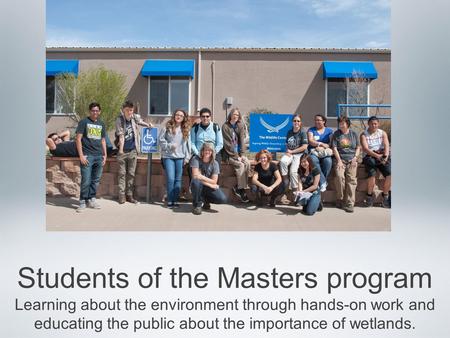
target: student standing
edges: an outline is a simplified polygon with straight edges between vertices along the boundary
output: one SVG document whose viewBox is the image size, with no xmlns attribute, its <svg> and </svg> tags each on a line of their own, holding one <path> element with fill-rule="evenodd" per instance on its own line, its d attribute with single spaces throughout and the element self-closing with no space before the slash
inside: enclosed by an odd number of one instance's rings
<svg viewBox="0 0 450 338">
<path fill-rule="evenodd" d="M 134 104 L 130 101 L 126 101 L 122 106 L 122 112 L 116 120 L 116 140 L 118 149 L 117 160 L 119 166 L 118 175 L 118 187 L 119 191 L 118 200 L 119 204 L 123 204 L 127 201 L 134 204 L 140 203 L 133 197 L 134 189 L 134 181 L 138 154 L 140 150 L 140 135 L 139 126 L 151 127 L 151 125 L 143 121 L 140 116 L 134 113 Z"/>
<path fill-rule="evenodd" d="M 211 111 L 207 108 L 202 108 L 200 111 L 200 116 L 201 122 L 193 125 L 190 134 L 192 150 L 192 154 L 198 156 L 202 147 L 203 143 L 208 142 L 213 144 L 216 158 L 216 160 L 220 166 L 221 161 L 221 157 L 220 153 L 223 147 L 223 140 L 221 131 L 219 126 L 215 123 L 211 121 L 212 115 Z"/>
<path fill-rule="evenodd" d="M 89 116 L 79 122 L 76 131 L 76 145 L 81 164 L 80 204 L 76 212 L 81 212 L 85 210 L 87 205 L 91 208 L 100 209 L 100 206 L 96 200 L 96 193 L 100 180 L 102 174 L 102 170 L 107 158 L 106 143 L 105 139 L 106 131 L 105 125 L 99 118 L 101 111 L 100 104 L 94 102 L 89 105 Z"/>
<path fill-rule="evenodd" d="M 188 118 L 188 114 L 183 110 L 177 108 L 172 115 L 171 119 L 167 122 L 165 128 L 161 129 L 159 141 L 162 161 L 166 176 L 167 200 L 167 206 L 170 208 L 179 208 L 179 198 L 182 181 L 183 165 L 189 162 L 190 158 L 190 140 L 189 136 L 190 128 L 190 124 Z"/>
</svg>

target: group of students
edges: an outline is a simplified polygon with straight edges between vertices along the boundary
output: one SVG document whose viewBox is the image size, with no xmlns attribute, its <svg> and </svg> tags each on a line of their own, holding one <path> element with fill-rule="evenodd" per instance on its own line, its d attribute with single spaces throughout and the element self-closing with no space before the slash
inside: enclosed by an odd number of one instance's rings
<svg viewBox="0 0 450 338">
<path fill-rule="evenodd" d="M 352 213 L 355 201 L 357 162 L 362 147 L 364 164 L 369 177 L 366 205 L 372 206 L 377 168 L 385 178 L 383 189 L 383 206 L 390 208 L 390 146 L 387 134 L 379 128 L 379 119 L 374 116 L 369 119 L 367 129 L 359 136 L 350 127 L 352 122 L 345 116 L 338 118 L 338 129 L 334 131 L 326 125 L 327 119 L 321 114 L 316 115 L 314 125 L 305 132 L 302 128 L 301 116 L 295 113 L 292 118 L 293 126 L 287 134 L 285 152 L 277 165 L 272 160 L 272 154 L 266 150 L 259 151 L 255 157 L 256 162 L 250 188 L 248 184 L 250 161 L 245 155 L 248 136 L 247 129 L 238 108 L 232 109 L 222 127 L 211 121 L 212 113 L 207 107 L 200 110 L 200 122 L 191 125 L 188 115 L 183 109 L 177 109 L 160 131 L 159 141 L 162 164 L 165 171 L 167 192 L 166 201 L 168 208 L 178 208 L 184 167 L 188 167 L 193 204 L 192 214 L 198 215 L 211 208 L 211 204 L 227 203 L 226 195 L 218 184 L 221 162 L 227 163 L 233 167 L 237 181 L 232 191 L 244 203 L 250 202 L 245 190 L 251 189 L 255 192 L 257 206 L 269 205 L 274 207 L 279 197 L 291 189 L 294 196 L 293 204 L 302 207 L 304 214 L 311 215 L 323 208 L 321 194 L 327 187 L 327 179 L 334 165 L 335 173 L 336 206 Z M 75 147 L 81 163 L 80 203 L 77 211 L 81 212 L 87 207 L 100 208 L 95 196 L 107 155 L 106 129 L 99 117 L 101 111 L 99 103 L 90 103 L 89 116 L 79 122 L 76 132 Z M 135 171 L 140 142 L 139 126 L 153 127 L 135 114 L 133 102 L 126 101 L 116 122 L 116 138 L 118 170 L 119 203 L 139 203 L 133 196 Z M 66 143 L 55 140 L 55 145 Z M 49 145 L 50 151 L 57 146 Z"/>
</svg>

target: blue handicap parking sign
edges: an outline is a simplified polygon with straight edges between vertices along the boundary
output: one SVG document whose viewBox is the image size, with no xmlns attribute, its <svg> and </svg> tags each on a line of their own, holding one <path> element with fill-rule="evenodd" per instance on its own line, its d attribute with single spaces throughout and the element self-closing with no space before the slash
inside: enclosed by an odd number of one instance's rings
<svg viewBox="0 0 450 338">
<path fill-rule="evenodd" d="M 287 133 L 292 127 L 292 115 L 284 114 L 264 114 L 250 113 L 250 152 L 257 152 L 263 149 L 266 149 L 271 152 L 284 152 L 286 149 L 286 137 Z"/>
<path fill-rule="evenodd" d="M 156 128 L 142 128 L 141 135 L 141 153 L 153 153 L 158 152 L 158 129 Z"/>
</svg>

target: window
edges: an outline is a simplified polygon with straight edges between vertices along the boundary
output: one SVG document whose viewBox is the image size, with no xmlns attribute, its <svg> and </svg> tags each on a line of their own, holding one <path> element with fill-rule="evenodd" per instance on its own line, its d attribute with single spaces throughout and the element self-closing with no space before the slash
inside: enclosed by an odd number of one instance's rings
<svg viewBox="0 0 450 338">
<path fill-rule="evenodd" d="M 68 104 L 64 104 L 65 100 L 61 97 L 63 96 L 61 90 L 59 85 L 58 87 L 58 80 L 53 76 L 46 76 L 46 114 L 59 115 L 64 115 L 71 114 L 71 107 L 68 106 Z"/>
<path fill-rule="evenodd" d="M 337 104 L 368 104 L 369 100 L 369 80 L 360 78 L 352 79 L 354 78 L 328 78 L 326 85 L 326 117 L 337 117 L 336 108 L 337 110 Z M 368 116 L 369 112 L 367 107 L 346 107 L 341 109 L 341 113 L 345 112 L 349 116 Z"/>
<path fill-rule="evenodd" d="M 165 77 L 149 77 L 149 115 L 170 115 L 175 109 L 179 108 L 189 112 L 190 102 L 190 77 L 177 77 L 167 76 Z"/>
</svg>

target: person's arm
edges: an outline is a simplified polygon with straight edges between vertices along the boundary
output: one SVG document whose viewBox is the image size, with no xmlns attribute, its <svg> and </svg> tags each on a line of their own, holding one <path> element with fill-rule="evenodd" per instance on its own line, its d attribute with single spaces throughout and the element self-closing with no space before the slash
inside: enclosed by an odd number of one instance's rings
<svg viewBox="0 0 450 338">
<path fill-rule="evenodd" d="M 356 165 L 357 167 L 357 160 L 359 156 L 361 150 L 361 146 L 359 140 L 359 138 L 356 133 L 354 133 L 356 145 L 355 154 L 353 158 L 352 157 L 351 166 L 355 167 Z"/>
<path fill-rule="evenodd" d="M 216 174 L 212 175 L 211 178 L 209 178 L 201 174 L 200 169 L 195 167 L 192 167 L 192 175 L 194 179 L 197 179 L 205 185 L 212 188 L 213 189 L 217 189 L 218 187 L 217 183 L 218 177 L 218 175 Z"/>
<path fill-rule="evenodd" d="M 61 141 L 66 141 L 70 140 L 70 131 L 67 129 L 65 130 L 59 134 L 59 137 L 63 140 Z"/>
<path fill-rule="evenodd" d="M 47 138 L 46 141 L 46 145 L 48 146 L 49 150 L 54 150 L 56 149 L 56 145 L 52 138 Z"/>
<path fill-rule="evenodd" d="M 310 131 L 308 131 L 307 136 L 308 136 L 308 140 L 309 144 L 313 147 L 317 147 L 319 146 L 319 142 L 314 139 L 314 136 L 312 132 Z"/>
<path fill-rule="evenodd" d="M 308 145 L 306 144 L 304 144 L 299 147 L 292 150 L 291 149 L 291 154 L 301 153 L 305 151 L 306 150 Z"/>
<path fill-rule="evenodd" d="M 190 133 L 191 147 L 191 151 L 193 155 L 199 155 L 199 150 L 197 148 L 196 144 L 195 125 L 191 128 Z"/>
<path fill-rule="evenodd" d="M 232 132 L 230 127 L 226 126 L 226 124 L 225 123 L 222 127 L 222 133 L 223 144 L 223 148 L 230 158 L 238 158 L 240 154 L 236 153 L 232 144 Z"/>
<path fill-rule="evenodd" d="M 161 152 L 171 151 L 170 146 L 171 145 L 167 142 L 166 135 L 167 129 L 165 128 L 163 128 L 159 136 L 159 144 Z"/>
<path fill-rule="evenodd" d="M 133 114 L 135 121 L 138 125 L 149 128 L 153 128 L 153 125 L 144 121 L 139 114 Z"/>
<path fill-rule="evenodd" d="M 102 137 L 101 141 L 102 145 L 102 155 L 103 153 L 102 160 L 102 165 L 104 166 L 106 162 L 107 156 L 107 150 L 105 137 Z"/>
<path fill-rule="evenodd" d="M 119 116 L 116 120 L 116 125 L 115 123 L 116 129 L 115 135 L 118 137 L 119 137 L 118 148 L 118 154 L 123 154 L 124 140 L 124 131 L 123 120 L 121 116 Z"/>
<path fill-rule="evenodd" d="M 383 159 L 385 163 L 389 158 L 390 152 L 390 144 L 388 136 L 386 132 L 384 130 L 383 132 L 383 142 L 384 150 L 383 155 L 384 159 Z"/>
<path fill-rule="evenodd" d="M 216 138 L 214 139 L 216 140 L 215 147 L 215 151 L 217 155 L 222 149 L 223 147 L 223 140 L 222 133 L 220 127 L 218 127 L 218 129 L 216 133 L 215 134 Z"/>
<path fill-rule="evenodd" d="M 335 137 L 333 134 L 333 139 L 331 143 L 332 144 L 332 148 L 333 154 L 336 160 L 336 164 L 337 168 L 342 168 L 343 166 L 342 160 L 340 156 L 339 152 L 337 148 L 337 140 L 336 142 Z"/>
<path fill-rule="evenodd" d="M 282 178 L 279 170 L 277 169 L 274 173 L 276 179 L 272 185 L 270 187 L 272 190 L 278 186 L 282 183 Z"/>
<path fill-rule="evenodd" d="M 86 156 L 83 154 L 82 143 L 81 141 L 83 134 L 79 133 L 77 133 L 75 139 L 77 151 L 79 155 L 79 157 L 81 164 L 85 166 L 89 163 Z"/>
<path fill-rule="evenodd" d="M 319 185 L 320 179 L 320 174 L 317 174 L 314 178 L 313 184 L 309 187 L 306 189 L 302 191 L 304 192 L 312 192 L 316 191 Z"/>
</svg>

